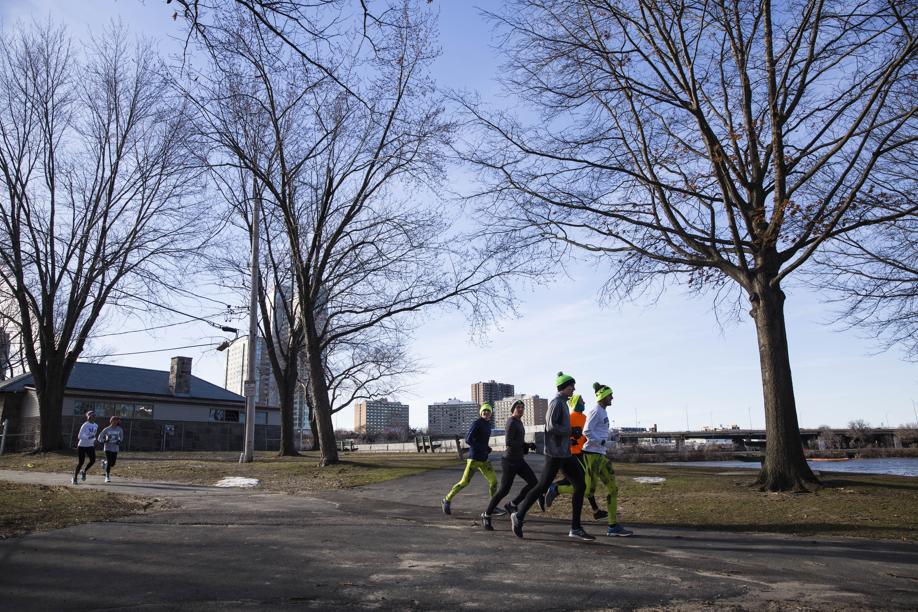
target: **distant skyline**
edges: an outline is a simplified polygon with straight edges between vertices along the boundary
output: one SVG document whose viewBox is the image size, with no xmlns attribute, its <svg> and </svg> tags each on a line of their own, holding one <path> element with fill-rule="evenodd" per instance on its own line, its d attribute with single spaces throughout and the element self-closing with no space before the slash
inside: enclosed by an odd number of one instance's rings
<svg viewBox="0 0 918 612">
<path fill-rule="evenodd" d="M 409 404 L 411 426 L 426 426 L 428 404 L 456 398 L 469 400 L 471 383 L 492 380 L 515 385 L 516 392 L 552 398 L 554 374 L 560 369 L 576 377 L 579 391 L 589 400 L 594 380 L 610 385 L 616 394 L 610 413 L 617 426 L 658 426 L 663 429 L 699 428 L 710 425 L 764 427 L 761 381 L 754 327 L 748 315 L 719 329 L 709 298 L 689 296 L 681 286 L 670 286 L 654 306 L 640 302 L 599 307 L 596 289 L 606 281 L 605 271 L 575 262 L 569 266 L 570 277 L 561 274 L 537 288 L 520 287 L 519 317 L 500 321 L 500 329 L 490 330 L 484 347 L 471 343 L 465 319 L 453 311 L 430 311 L 416 332 L 412 351 L 427 369 L 413 381 L 411 392 L 388 398 Z M 900 350 L 883 351 L 860 330 L 842 331 L 828 324 L 834 312 L 816 292 L 792 283 L 787 286 L 786 318 L 800 427 L 842 426 L 859 417 L 874 425 L 916 422 L 914 402 L 918 402 L 918 366 L 903 360 Z M 180 50 L 181 23 L 170 19 L 174 9 L 163 0 L 89 0 L 77 3 L 42 0 L 5 0 L 0 6 L 4 28 L 19 19 L 43 21 L 49 15 L 69 27 L 74 38 L 99 30 L 113 19 L 121 19 L 133 34 L 155 39 L 164 53 Z M 492 81 L 501 61 L 491 45 L 491 27 L 470 3 L 439 1 L 442 55 L 433 72 L 442 87 L 479 91 L 488 104 L 509 104 Z M 97 347 L 108 353 L 124 353 L 209 343 L 209 347 L 108 358 L 109 363 L 167 370 L 173 353 L 194 357 L 193 374 L 222 386 L 226 356 L 213 348 L 228 336 L 202 323 L 190 323 L 155 331 L 99 339 Z M 185 299 L 174 306 L 179 310 L 210 319 L 220 312 L 220 306 L 206 299 L 196 303 Z M 172 314 L 153 322 L 110 321 L 103 334 L 181 321 L 183 316 Z M 191 288 L 200 295 L 240 306 L 245 301 L 220 295 L 211 287 Z M 355 421 L 352 407 L 334 415 L 338 427 L 350 429 Z M 462 192 L 471 178 L 456 169 L 449 189 Z M 503 2 L 477 2 L 478 6 L 498 8 Z M 243 318 L 228 323 L 244 329 Z"/>
</svg>

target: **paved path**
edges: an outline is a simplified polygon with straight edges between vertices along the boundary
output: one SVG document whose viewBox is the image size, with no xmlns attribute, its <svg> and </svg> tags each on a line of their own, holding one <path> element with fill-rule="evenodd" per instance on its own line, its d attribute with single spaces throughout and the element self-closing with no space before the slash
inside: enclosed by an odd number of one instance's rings
<svg viewBox="0 0 918 612">
<path fill-rule="evenodd" d="M 438 500 L 459 476 L 459 470 L 440 470 L 387 483 L 308 497 L 138 481 L 89 486 L 171 499 L 174 507 L 164 511 L 24 536 L 0 542 L 0 610 L 104 610 L 394 609 L 479 610 L 646 608 L 708 609 L 913 609 L 918 607 L 918 547 L 914 543 L 849 539 L 803 538 L 639 527 L 635 537 L 581 542 L 569 541 L 565 523 L 540 519 L 537 510 L 527 517 L 525 541 L 512 536 L 507 518 L 495 520 L 495 533 L 482 532 L 474 518 L 485 503 L 486 486 L 480 476 L 454 500 L 454 516 L 439 513 Z M 0 472 L 0 479 L 65 484 L 66 475 Z M 585 527 L 599 536 L 603 526 L 588 521 Z"/>
</svg>

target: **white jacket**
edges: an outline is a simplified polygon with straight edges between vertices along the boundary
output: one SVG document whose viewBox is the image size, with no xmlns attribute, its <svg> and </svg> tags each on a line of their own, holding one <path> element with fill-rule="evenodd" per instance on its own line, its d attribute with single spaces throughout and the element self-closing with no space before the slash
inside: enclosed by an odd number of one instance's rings
<svg viewBox="0 0 918 612">
<path fill-rule="evenodd" d="M 94 447 L 98 426 L 97 424 L 87 421 L 82 424 L 78 434 L 78 447 Z"/>
<path fill-rule="evenodd" d="M 582 448 L 582 452 L 605 454 L 610 431 L 609 420 L 606 409 L 597 404 L 592 407 L 587 413 L 586 418 L 586 422 L 583 434 L 587 439 Z"/>
</svg>

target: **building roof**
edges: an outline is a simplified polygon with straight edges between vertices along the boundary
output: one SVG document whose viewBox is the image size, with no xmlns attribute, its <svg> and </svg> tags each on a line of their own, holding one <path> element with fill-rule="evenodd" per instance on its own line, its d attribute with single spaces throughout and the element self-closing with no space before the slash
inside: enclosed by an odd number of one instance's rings
<svg viewBox="0 0 918 612">
<path fill-rule="evenodd" d="M 191 376 L 190 393 L 184 394 L 173 394 L 169 389 L 169 371 L 164 371 L 105 364 L 77 362 L 74 367 L 66 386 L 67 391 L 92 391 L 136 395 L 169 397 L 198 400 L 245 402 L 244 397 L 194 376 Z M 33 384 L 32 374 L 24 374 L 0 383 L 0 393 L 20 392 Z"/>
</svg>

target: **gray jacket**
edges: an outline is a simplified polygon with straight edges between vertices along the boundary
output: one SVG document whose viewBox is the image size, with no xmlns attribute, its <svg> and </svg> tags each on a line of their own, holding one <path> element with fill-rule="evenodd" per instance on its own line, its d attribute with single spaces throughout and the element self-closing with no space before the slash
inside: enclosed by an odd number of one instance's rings
<svg viewBox="0 0 918 612">
<path fill-rule="evenodd" d="M 104 445 L 104 451 L 111 452 L 119 452 L 120 448 L 120 444 L 124 438 L 124 434 L 123 429 L 119 426 L 107 426 L 99 435 L 99 442 Z"/>
<path fill-rule="evenodd" d="M 545 421 L 545 448 L 544 452 L 546 456 L 563 458 L 571 456 L 570 445 L 570 439 L 571 429 L 567 398 L 559 393 L 549 404 Z"/>
</svg>

